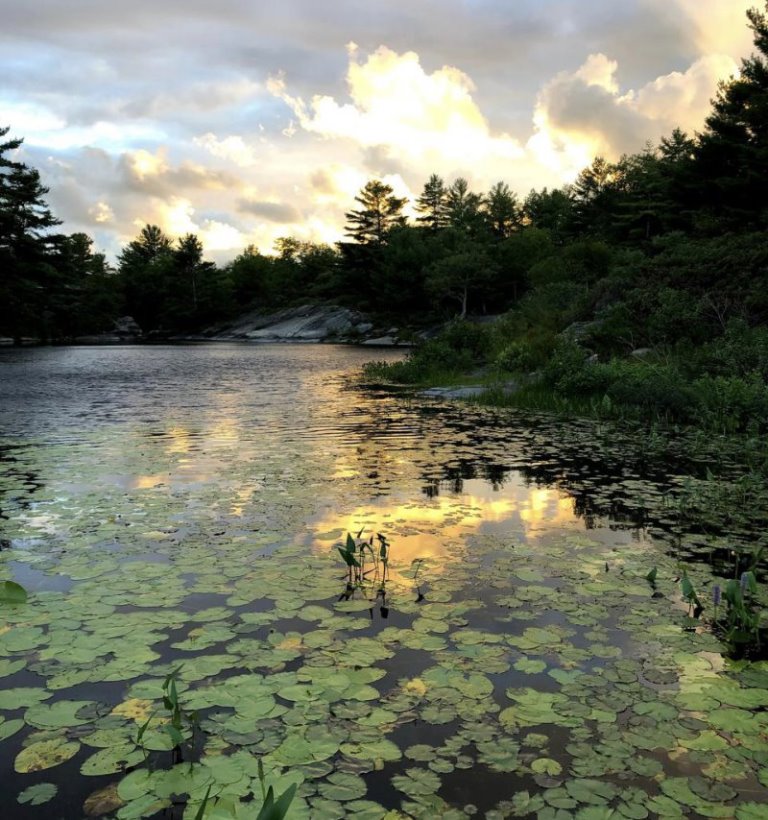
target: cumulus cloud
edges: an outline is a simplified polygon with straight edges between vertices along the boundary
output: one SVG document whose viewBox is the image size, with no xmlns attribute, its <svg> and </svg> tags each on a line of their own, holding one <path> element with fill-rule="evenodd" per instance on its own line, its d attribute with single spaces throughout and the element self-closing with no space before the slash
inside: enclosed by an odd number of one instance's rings
<svg viewBox="0 0 768 820">
<path fill-rule="evenodd" d="M 450 181 L 461 174 L 478 192 L 503 179 L 522 195 L 532 186 L 557 185 L 574 177 L 598 152 L 610 157 L 639 149 L 679 125 L 690 132 L 702 127 L 717 80 L 732 73 L 751 44 L 744 13 L 756 0 L 593 0 L 589 3 L 488 0 L 391 0 L 374 8 L 357 0 L 320 4 L 313 0 L 274 4 L 224 0 L 215 8 L 204 0 L 134 0 L 129 16 L 116 4 L 95 4 L 90 0 L 40 0 L 6 5 L 0 36 L 0 71 L 9 81 L 0 92 L 0 111 L 15 135 L 27 137 L 21 156 L 41 171 L 54 212 L 65 220 L 64 231 L 87 230 L 112 255 L 147 222 L 156 222 L 170 233 L 198 232 L 222 260 L 250 242 L 267 251 L 278 236 L 333 242 L 343 236 L 344 215 L 369 177 L 384 178 L 399 195 L 414 199 L 432 171 Z"/>
<path fill-rule="evenodd" d="M 528 149 L 544 164 L 555 164 L 565 176 L 573 176 L 597 154 L 614 160 L 621 154 L 639 150 L 645 140 L 655 142 L 678 126 L 691 133 L 702 128 L 719 80 L 737 73 L 737 66 L 731 57 L 720 54 L 703 56 L 683 72 L 678 71 L 658 77 L 639 88 L 621 91 L 617 76 L 619 64 L 602 54 L 592 54 L 574 73 L 562 72 L 545 85 L 538 97 L 534 114 L 535 133 L 528 142 Z"/>
<path fill-rule="evenodd" d="M 363 61 L 359 59 L 357 46 L 352 43 L 348 46 L 349 62 L 346 76 L 350 102 L 339 102 L 333 96 L 315 95 L 309 103 L 289 93 L 284 76 L 273 77 L 267 87 L 291 108 L 302 128 L 327 138 L 345 138 L 365 147 L 389 146 L 415 161 L 476 161 L 490 158 L 509 159 L 520 157 L 523 151 L 519 143 L 507 134 L 493 134 L 486 119 L 472 97 L 474 85 L 469 77 L 457 68 L 446 66 L 429 73 L 421 66 L 418 54 L 411 51 L 399 54 L 384 46 L 378 48 Z"/>
</svg>

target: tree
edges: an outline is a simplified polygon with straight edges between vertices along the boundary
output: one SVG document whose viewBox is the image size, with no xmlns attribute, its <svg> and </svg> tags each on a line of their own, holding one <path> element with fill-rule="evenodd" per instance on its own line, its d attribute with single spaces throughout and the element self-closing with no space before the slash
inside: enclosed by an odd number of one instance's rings
<svg viewBox="0 0 768 820">
<path fill-rule="evenodd" d="M 13 336 L 17 341 L 25 333 L 35 333 L 47 339 L 55 329 L 49 326 L 49 316 L 47 287 L 55 277 L 54 254 L 62 238 L 50 231 L 61 222 L 52 215 L 44 199 L 49 190 L 41 184 L 39 173 L 22 162 L 10 158 L 8 154 L 17 150 L 24 143 L 21 138 L 13 138 L 3 142 L 10 128 L 0 128 L 0 273 L 0 303 L 4 305 L 0 326 L 0 333 Z"/>
<path fill-rule="evenodd" d="M 345 213 L 347 221 L 346 235 L 351 237 L 359 244 L 383 245 L 391 228 L 405 224 L 405 218 L 401 213 L 407 199 L 395 197 L 392 187 L 378 180 L 370 180 L 355 199 L 363 208 Z"/>
<path fill-rule="evenodd" d="M 550 191 L 546 188 L 539 192 L 532 190 L 526 198 L 522 208 L 523 220 L 533 227 L 548 230 L 555 244 L 562 244 L 572 221 L 573 201 L 570 186 L 562 189 L 554 189 Z"/>
<path fill-rule="evenodd" d="M 449 230 L 444 233 L 443 247 L 446 253 L 426 269 L 426 289 L 438 304 L 447 301 L 456 302 L 460 307 L 459 318 L 464 319 L 468 312 L 470 301 L 474 296 L 482 298 L 498 273 L 497 265 L 489 256 L 484 246 L 469 239 L 461 231 Z"/>
<path fill-rule="evenodd" d="M 753 9 L 746 13 L 754 36 L 755 54 L 742 61 L 739 76 L 721 84 L 696 151 L 698 176 L 706 183 L 702 193 L 706 204 L 715 216 L 726 220 L 729 227 L 763 227 L 768 221 L 768 187 L 765 180 L 765 172 L 768 167 L 768 18 L 764 12 Z"/>
<path fill-rule="evenodd" d="M 54 265 L 57 272 L 55 287 L 50 290 L 50 309 L 53 324 L 59 335 L 69 337 L 101 332 L 110 329 L 112 323 L 120 314 L 122 306 L 122 294 L 118 278 L 102 253 L 94 252 L 92 238 L 85 233 L 77 232 L 61 238 Z"/>
<path fill-rule="evenodd" d="M 470 234 L 476 234 L 482 225 L 482 216 L 480 210 L 483 197 L 470 191 L 466 178 L 458 177 L 449 188 L 446 197 L 446 213 L 448 224 L 458 230 Z"/>
<path fill-rule="evenodd" d="M 506 183 L 500 181 L 493 186 L 483 200 L 483 213 L 492 232 L 499 239 L 507 238 L 522 225 L 522 212 L 516 196 Z"/>
<path fill-rule="evenodd" d="M 417 200 L 415 209 L 424 215 L 417 217 L 417 221 L 434 232 L 448 226 L 447 201 L 447 190 L 443 180 L 437 174 L 432 174 L 423 189 L 421 196 Z"/>
<path fill-rule="evenodd" d="M 572 226 L 576 234 L 588 234 L 602 236 L 609 236 L 616 211 L 617 189 L 616 182 L 617 168 L 602 157 L 597 156 L 589 167 L 580 172 L 572 189 L 573 202 L 572 219 Z"/>
<path fill-rule="evenodd" d="M 156 225 L 146 225 L 141 231 L 138 238 L 132 241 L 126 246 L 118 257 L 119 271 L 125 294 L 126 308 L 129 313 L 145 331 L 157 328 L 162 314 L 166 297 L 168 272 L 163 263 L 170 257 L 172 249 L 171 239 Z"/>
</svg>

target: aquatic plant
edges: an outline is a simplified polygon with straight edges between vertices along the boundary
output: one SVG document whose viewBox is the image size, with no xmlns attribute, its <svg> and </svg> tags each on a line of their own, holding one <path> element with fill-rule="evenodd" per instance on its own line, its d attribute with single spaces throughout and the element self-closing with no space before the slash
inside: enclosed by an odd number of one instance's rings
<svg viewBox="0 0 768 820">
<path fill-rule="evenodd" d="M 0 603 L 8 603 L 13 604 L 26 603 L 28 598 L 28 594 L 25 588 L 16 582 L 6 580 L 0 584 Z"/>
<path fill-rule="evenodd" d="M 281 794 L 279 798 L 275 798 L 273 786 L 266 787 L 266 782 L 262 760 L 258 760 L 258 776 L 262 792 L 263 804 L 255 820 L 283 820 L 287 813 L 293 801 L 298 787 L 295 783 L 290 786 Z"/>
<path fill-rule="evenodd" d="M 185 728 L 191 732 L 192 742 L 199 725 L 199 716 L 197 711 L 187 712 L 183 710 L 180 703 L 177 685 L 177 679 L 182 667 L 180 666 L 167 675 L 162 685 L 163 693 L 163 704 L 170 714 L 170 722 L 164 728 L 170 738 L 173 745 L 172 749 L 175 763 L 183 759 L 183 752 L 182 748 L 185 741 L 184 732 Z"/>
<path fill-rule="evenodd" d="M 757 606 L 756 597 L 758 589 L 756 577 L 753 571 L 742 572 L 740 580 L 730 579 L 722 592 L 722 598 L 725 602 L 725 609 L 722 620 L 716 618 L 716 622 L 724 628 L 726 639 L 733 644 L 743 647 L 754 644 L 759 647 L 760 643 L 760 614 Z"/>
</svg>

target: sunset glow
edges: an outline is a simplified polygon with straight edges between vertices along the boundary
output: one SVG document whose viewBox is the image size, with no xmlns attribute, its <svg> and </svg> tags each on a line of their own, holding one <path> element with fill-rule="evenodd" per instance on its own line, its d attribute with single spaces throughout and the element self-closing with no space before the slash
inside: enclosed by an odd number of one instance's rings
<svg viewBox="0 0 768 820">
<path fill-rule="evenodd" d="M 3 121 L 26 140 L 21 155 L 41 171 L 53 206 L 68 231 L 83 230 L 111 255 L 145 223 L 156 223 L 173 235 L 195 231 L 215 259 L 225 262 L 250 243 L 268 253 L 280 235 L 331 243 L 343 237 L 344 213 L 368 178 L 381 177 L 401 196 L 414 200 L 430 173 L 466 177 L 475 190 L 485 190 L 501 179 L 522 197 L 532 188 L 568 183 L 598 153 L 612 160 L 680 127 L 700 130 L 718 81 L 734 74 L 750 45 L 743 17 L 752 0 L 631 0 L 618 11 L 603 0 L 585 12 L 580 3 L 502 4 L 487 0 L 478 4 L 390 3 L 369 14 L 349 2 L 320 11 L 303 0 L 291 5 L 290 14 L 232 0 L 223 14 L 212 15 L 177 2 L 166 3 L 150 34 L 138 21 L 159 11 L 138 0 L 127 17 L 119 8 L 76 2 L 62 9 L 50 2 L 16 6 L 4 13 L 2 69 L 10 81 L 0 93 Z M 67 67 L 52 79 L 51 60 Z"/>
</svg>

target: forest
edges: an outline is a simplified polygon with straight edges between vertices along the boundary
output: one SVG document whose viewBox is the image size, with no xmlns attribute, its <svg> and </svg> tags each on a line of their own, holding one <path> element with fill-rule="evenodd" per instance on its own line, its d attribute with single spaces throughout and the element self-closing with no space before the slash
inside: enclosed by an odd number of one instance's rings
<svg viewBox="0 0 768 820">
<path fill-rule="evenodd" d="M 381 180 L 369 180 L 346 215 L 346 239 L 332 247 L 282 237 L 269 254 L 251 246 L 221 267 L 207 260 L 198 236 L 168 237 L 159 227 L 147 224 L 111 266 L 85 233 L 65 234 L 44 200 L 47 192 L 37 171 L 14 157 L 23 140 L 0 128 L 0 337 L 62 343 L 110 328 L 117 316 L 133 316 L 148 340 L 201 331 L 253 308 L 270 309 L 307 303 L 347 305 L 415 331 L 454 320 L 443 335 L 420 346 L 407 362 L 377 374 L 397 381 L 429 383 L 480 367 L 498 374 L 544 374 L 548 392 L 575 400 L 601 401 L 684 421 L 703 415 L 740 430 L 768 418 L 768 242 L 768 18 L 755 9 L 748 15 L 755 42 L 754 54 L 743 60 L 739 76 L 722 81 L 701 134 L 688 135 L 679 130 L 640 151 L 612 162 L 598 156 L 571 185 L 517 195 L 505 181 L 477 193 L 463 177 L 448 181 L 432 173 L 413 206 L 417 216 L 412 222 L 403 215 L 406 202 Z M 504 317 L 491 325 L 471 321 L 488 314 Z"/>
</svg>

